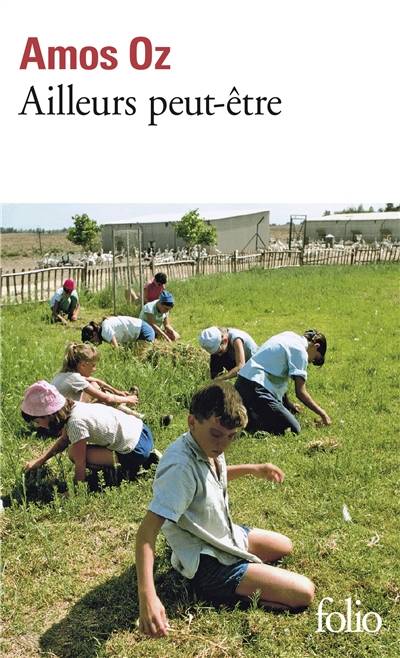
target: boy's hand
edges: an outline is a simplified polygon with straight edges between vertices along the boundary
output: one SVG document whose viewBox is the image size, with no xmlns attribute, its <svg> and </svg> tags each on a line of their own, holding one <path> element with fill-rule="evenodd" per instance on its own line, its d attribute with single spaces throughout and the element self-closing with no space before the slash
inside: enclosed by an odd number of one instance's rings
<svg viewBox="0 0 400 658">
<path fill-rule="evenodd" d="M 133 394 L 127 394 L 125 402 L 128 404 L 137 405 L 139 401 L 139 399 L 137 395 Z"/>
<path fill-rule="evenodd" d="M 332 420 L 331 419 L 325 411 L 322 411 L 321 415 L 320 413 L 320 418 L 315 421 L 318 426 L 323 425 L 328 426 L 332 424 Z"/>
<path fill-rule="evenodd" d="M 262 478 L 279 483 L 283 482 L 285 475 L 281 469 L 275 465 L 270 463 L 264 464 L 257 464 L 257 475 Z"/>
<path fill-rule="evenodd" d="M 147 635 L 154 637 L 162 637 L 167 635 L 169 628 L 169 624 L 164 607 L 157 595 L 153 600 L 141 600 L 140 605 L 139 630 Z"/>
<path fill-rule="evenodd" d="M 29 471 L 34 470 L 42 466 L 42 462 L 40 458 L 38 459 L 33 459 L 25 463 L 24 468 L 25 471 Z"/>
</svg>

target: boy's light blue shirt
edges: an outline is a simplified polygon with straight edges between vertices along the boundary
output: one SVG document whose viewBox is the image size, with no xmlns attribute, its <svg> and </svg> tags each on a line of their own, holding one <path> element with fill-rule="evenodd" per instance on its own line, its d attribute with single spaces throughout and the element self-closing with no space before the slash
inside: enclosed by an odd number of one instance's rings
<svg viewBox="0 0 400 658">
<path fill-rule="evenodd" d="M 245 531 L 240 526 L 233 524 L 229 511 L 227 487 L 227 472 L 225 459 L 222 454 L 217 459 L 220 478 L 215 474 L 207 457 L 188 431 L 168 447 L 158 465 L 153 485 L 153 497 L 148 510 L 167 519 L 161 528 L 172 550 L 171 564 L 174 568 L 188 578 L 193 578 L 199 566 L 200 554 L 204 553 L 216 558 L 223 564 L 230 565 L 241 559 L 260 563 L 259 558 L 247 552 L 247 537 Z"/>
<path fill-rule="evenodd" d="M 308 342 L 306 338 L 293 332 L 287 331 L 276 335 L 267 340 L 239 371 L 239 376 L 258 383 L 276 396 L 281 401 L 288 388 L 289 377 L 299 376 L 306 380 L 307 376 L 308 357 L 307 350 Z"/>
</svg>

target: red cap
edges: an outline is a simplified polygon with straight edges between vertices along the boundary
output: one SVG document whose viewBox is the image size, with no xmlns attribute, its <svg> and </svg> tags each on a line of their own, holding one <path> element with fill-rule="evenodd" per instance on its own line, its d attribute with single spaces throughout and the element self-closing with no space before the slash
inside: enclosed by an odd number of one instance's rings
<svg viewBox="0 0 400 658">
<path fill-rule="evenodd" d="M 75 288 L 75 283 L 72 279 L 68 279 L 64 281 L 63 286 L 64 290 L 67 292 L 72 292 Z"/>
</svg>

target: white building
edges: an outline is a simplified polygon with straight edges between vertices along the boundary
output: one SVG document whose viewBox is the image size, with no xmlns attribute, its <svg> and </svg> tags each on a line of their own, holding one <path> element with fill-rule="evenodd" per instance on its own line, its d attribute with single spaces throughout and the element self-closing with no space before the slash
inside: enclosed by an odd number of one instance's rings
<svg viewBox="0 0 400 658">
<path fill-rule="evenodd" d="M 268 247 L 269 237 L 269 211 L 265 210 L 246 212 L 233 216 L 219 215 L 215 214 L 209 216 L 200 210 L 200 216 L 217 229 L 217 241 L 216 248 L 223 253 L 231 253 L 236 250 L 240 252 L 252 252 Z M 179 221 L 182 217 L 175 217 L 167 214 L 134 218 L 130 221 L 126 222 L 111 221 L 102 223 L 102 246 L 105 251 L 112 251 L 113 229 L 117 249 L 126 248 L 127 236 L 130 235 L 130 243 L 132 245 L 134 233 L 129 234 L 128 229 L 142 229 L 142 249 L 152 248 L 154 252 L 158 249 L 178 249 L 184 246 L 184 241 L 176 236 L 175 223 Z"/>
<path fill-rule="evenodd" d="M 320 218 L 308 218 L 307 221 L 306 233 L 308 240 L 324 239 L 327 234 L 332 234 L 336 242 L 340 240 L 348 241 L 346 240 L 354 241 L 357 235 L 361 235 L 366 242 L 370 243 L 376 240 L 381 241 L 389 236 L 392 241 L 400 241 L 400 212 L 394 211 L 392 212 L 350 213 L 346 214 L 333 214 Z"/>
</svg>

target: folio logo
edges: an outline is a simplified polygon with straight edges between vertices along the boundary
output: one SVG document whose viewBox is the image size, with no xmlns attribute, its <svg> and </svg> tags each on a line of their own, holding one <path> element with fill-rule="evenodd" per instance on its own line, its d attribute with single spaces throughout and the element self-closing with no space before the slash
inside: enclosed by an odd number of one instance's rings
<svg viewBox="0 0 400 658">
<path fill-rule="evenodd" d="M 317 633 L 323 633 L 327 631 L 331 633 L 359 633 L 366 632 L 372 634 L 378 633 L 382 625 L 382 619 L 378 613 L 371 611 L 363 615 L 360 611 L 353 613 L 353 603 L 351 597 L 345 598 L 346 608 L 346 614 L 337 611 L 327 612 L 323 610 L 325 602 L 332 604 L 334 599 L 330 597 L 324 597 L 319 603 L 317 615 L 318 623 Z M 362 602 L 356 598 L 355 606 L 360 606 Z"/>
</svg>

